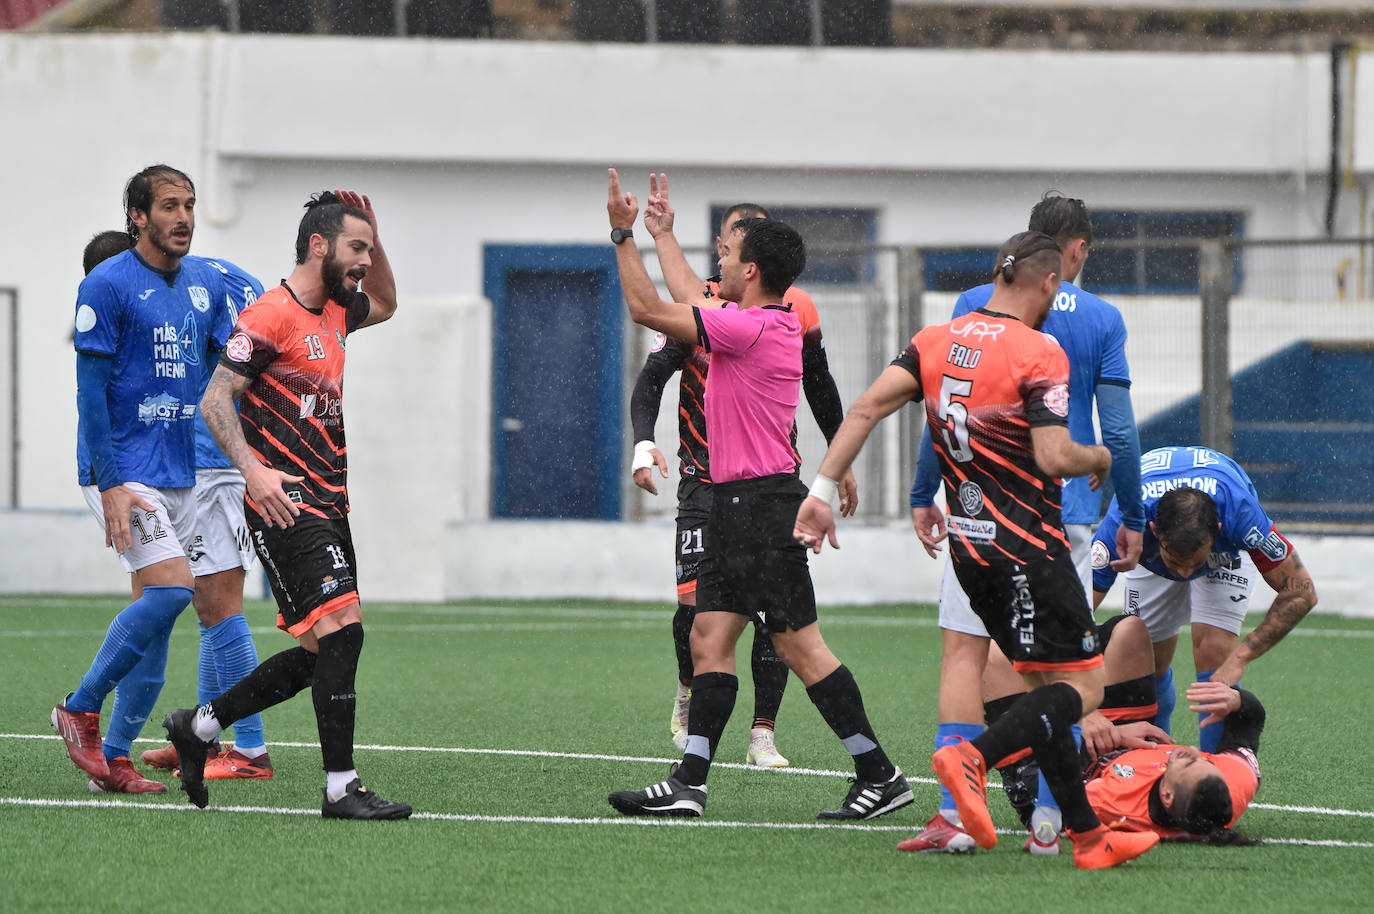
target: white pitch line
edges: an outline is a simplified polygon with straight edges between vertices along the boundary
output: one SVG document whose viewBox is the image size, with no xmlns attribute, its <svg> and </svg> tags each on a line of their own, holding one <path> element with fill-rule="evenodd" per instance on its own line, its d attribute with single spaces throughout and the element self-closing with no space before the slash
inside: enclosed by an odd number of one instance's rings
<svg viewBox="0 0 1374 914">
<path fill-rule="evenodd" d="M 840 830 L 879 833 L 912 833 L 912 825 L 872 825 L 860 823 L 778 822 L 757 822 L 678 818 L 632 817 L 506 816 L 418 812 L 410 816 L 412 820 L 506 824 L 654 827 L 823 831 Z M 193 813 L 202 811 L 187 803 L 140 802 L 114 799 L 62 800 L 15 797 L 0 797 L 0 805 L 46 808 L 116 808 L 148 811 Z M 230 805 L 208 807 L 202 812 L 217 813 L 319 816 L 318 809 Z M 1265 838 L 1262 843 L 1275 844 L 1351 848 L 1374 848 L 1374 842 L 1277 838 Z M 998 834 L 1020 836 L 1024 832 L 1012 829 L 996 829 Z"/>
<path fill-rule="evenodd" d="M 372 751 L 480 755 L 512 757 L 569 759 L 579 760 L 658 764 L 669 765 L 679 758 L 630 756 L 590 753 L 579 753 L 543 750 L 502 749 L 464 747 L 404 746 L 376 744 L 356 744 L 354 749 Z M 717 762 L 712 764 L 712 769 L 725 769 L 770 775 L 789 775 L 846 778 L 854 776 L 848 771 L 797 767 L 777 768 L 762 768 L 739 763 Z M 1349 817 L 1374 818 L 1374 811 L 1262 803 L 1251 803 L 1249 808 L 1273 811 Z M 0 739 L 61 741 L 57 734 L 34 734 L 0 733 Z M 292 748 L 319 749 L 319 742 L 306 742 L 274 740 L 271 745 Z M 939 782 L 934 778 L 907 774 L 908 783 L 935 785 Z M 150 738 L 139 738 L 134 742 L 162 745 L 167 741 Z M 1000 788 L 1000 782 L 989 780 L 988 787 Z"/>
</svg>

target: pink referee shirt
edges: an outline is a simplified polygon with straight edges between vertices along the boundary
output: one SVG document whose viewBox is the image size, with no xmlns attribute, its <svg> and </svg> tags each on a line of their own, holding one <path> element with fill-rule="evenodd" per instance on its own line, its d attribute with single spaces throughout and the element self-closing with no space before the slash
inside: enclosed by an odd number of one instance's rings
<svg viewBox="0 0 1374 914">
<path fill-rule="evenodd" d="M 705 408 L 712 480 L 717 483 L 795 472 L 796 464 L 789 440 L 799 402 L 802 334 L 799 318 L 785 305 L 768 305 L 741 310 L 736 306 L 695 310 L 701 346 L 712 355 L 705 390 Z"/>
</svg>

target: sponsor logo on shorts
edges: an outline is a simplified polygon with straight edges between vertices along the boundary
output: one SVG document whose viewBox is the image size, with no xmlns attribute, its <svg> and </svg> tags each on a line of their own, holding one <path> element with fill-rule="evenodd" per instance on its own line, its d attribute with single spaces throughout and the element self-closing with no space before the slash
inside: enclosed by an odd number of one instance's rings
<svg viewBox="0 0 1374 914">
<path fill-rule="evenodd" d="M 1051 412 L 1061 417 L 1067 416 L 1069 405 L 1069 392 L 1066 384 L 1057 384 L 1049 389 L 1044 396 L 1045 407 Z"/>
<path fill-rule="evenodd" d="M 1012 608 L 1012 627 L 1017 633 L 1019 643 L 1023 646 L 1033 646 L 1035 642 L 1034 622 L 1036 609 L 1025 573 L 1014 574 L 1011 580 L 1014 593 Z"/>
<path fill-rule="evenodd" d="M 230 360 L 236 362 L 246 362 L 251 357 L 253 346 L 250 338 L 244 332 L 236 332 L 231 336 L 226 345 L 225 352 Z"/>
<path fill-rule="evenodd" d="M 188 292 L 193 306 L 198 311 L 202 313 L 208 312 L 210 305 L 210 296 L 207 288 L 199 286 L 190 286 Z"/>
<path fill-rule="evenodd" d="M 1124 778 L 1130 778 L 1134 776 L 1135 772 L 1133 766 L 1117 763 L 1113 763 L 1111 767 L 1112 772 L 1119 777 Z"/>
<path fill-rule="evenodd" d="M 950 533 L 971 540 L 990 541 L 996 538 L 996 524 L 992 521 L 979 520 L 961 517 L 957 515 L 950 515 L 947 519 L 947 528 Z"/>
<path fill-rule="evenodd" d="M 198 534 L 193 540 L 190 547 L 187 551 L 188 559 L 193 565 L 205 557 L 207 553 L 204 544 L 204 537 Z"/>
<path fill-rule="evenodd" d="M 321 587 L 322 594 L 327 596 L 335 592 L 339 586 L 339 582 L 331 576 L 326 576 L 322 582 Z"/>
<path fill-rule="evenodd" d="M 1085 631 L 1081 640 L 1081 646 L 1082 650 L 1085 654 L 1094 655 L 1098 653 L 1098 640 L 1096 632 L 1092 631 Z"/>
<path fill-rule="evenodd" d="M 960 504 L 968 515 L 973 516 L 981 513 L 984 503 L 984 496 L 980 487 L 974 482 L 965 480 L 958 486 L 958 496 Z"/>
<path fill-rule="evenodd" d="M 667 338 L 665 333 L 661 332 L 657 332 L 654 336 L 650 348 L 650 352 L 658 352 L 662 350 L 666 344 Z"/>
<path fill-rule="evenodd" d="M 1095 569 L 1102 569 L 1108 567 L 1110 560 L 1110 554 L 1107 545 L 1103 542 L 1099 540 L 1094 540 L 1092 545 L 1090 554 L 1091 562 L 1091 567 Z"/>
</svg>

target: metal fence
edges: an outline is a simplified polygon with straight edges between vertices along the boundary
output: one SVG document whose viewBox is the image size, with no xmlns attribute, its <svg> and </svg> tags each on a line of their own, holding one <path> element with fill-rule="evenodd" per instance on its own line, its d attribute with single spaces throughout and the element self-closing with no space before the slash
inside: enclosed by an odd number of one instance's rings
<svg viewBox="0 0 1374 914">
<path fill-rule="evenodd" d="M 1141 265 L 1136 289 L 1098 292 L 1121 310 L 1128 330 L 1133 400 L 1144 448 L 1165 444 L 1204 444 L 1234 455 L 1246 467 L 1275 519 L 1319 530 L 1374 532 L 1374 238 L 1287 241 L 1189 240 L 1096 243 L 1078 285 L 1095 292 L 1093 262 L 1099 251 L 1135 256 Z M 829 361 L 847 408 L 923 325 L 948 321 L 957 293 L 928 289 L 925 265 L 932 248 L 874 245 L 811 249 L 810 262 L 860 259 L 859 281 L 799 283 L 817 302 Z M 876 429 L 855 466 L 860 488 L 860 518 L 875 522 L 905 517 L 923 418 L 917 410 L 908 407 Z M 675 507 L 676 387 L 666 392 L 656 436 L 675 473 L 656 499 L 627 487 L 630 516 L 671 516 Z M 826 447 L 804 401 L 798 413 L 798 445 L 804 459 L 803 476 L 809 479 Z M 632 331 L 627 390 L 643 361 L 650 333 Z M 687 253 L 703 275 L 713 269 L 713 252 L 698 248 Z M 645 256 L 651 272 L 658 270 L 653 256 Z"/>
</svg>

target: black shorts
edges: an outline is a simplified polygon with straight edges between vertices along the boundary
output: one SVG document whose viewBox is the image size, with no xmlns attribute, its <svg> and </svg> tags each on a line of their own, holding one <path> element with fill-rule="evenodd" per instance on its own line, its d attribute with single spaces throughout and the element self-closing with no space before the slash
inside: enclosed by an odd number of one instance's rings
<svg viewBox="0 0 1374 914">
<path fill-rule="evenodd" d="M 277 626 L 298 638 L 324 616 L 359 602 L 357 590 L 355 554 L 347 519 L 329 519 L 301 514 L 290 528 L 258 527 L 250 520 L 253 542 L 279 608 Z"/>
<path fill-rule="evenodd" d="M 817 621 L 814 593 L 807 563 L 807 549 L 792 538 L 798 508 L 808 491 L 794 474 L 779 474 L 767 477 L 712 485 L 712 505 L 706 533 L 711 546 L 700 564 L 697 612 L 727 611 L 745 615 L 772 632 L 798 630 Z"/>
<path fill-rule="evenodd" d="M 987 631 L 1020 674 L 1040 670 L 1092 669 L 1102 664 L 1097 629 L 1084 592 L 1084 588 L 1066 549 L 1059 561 L 1045 559 L 1022 565 L 1009 562 L 983 565 L 967 560 L 953 562 L 955 573 L 973 609 L 985 625 Z"/>
<path fill-rule="evenodd" d="M 696 592 L 701 561 L 706 551 L 706 529 L 711 503 L 711 485 L 693 477 L 684 476 L 678 485 L 678 509 L 676 521 L 676 551 L 675 560 L 677 591 L 679 596 Z"/>
</svg>

